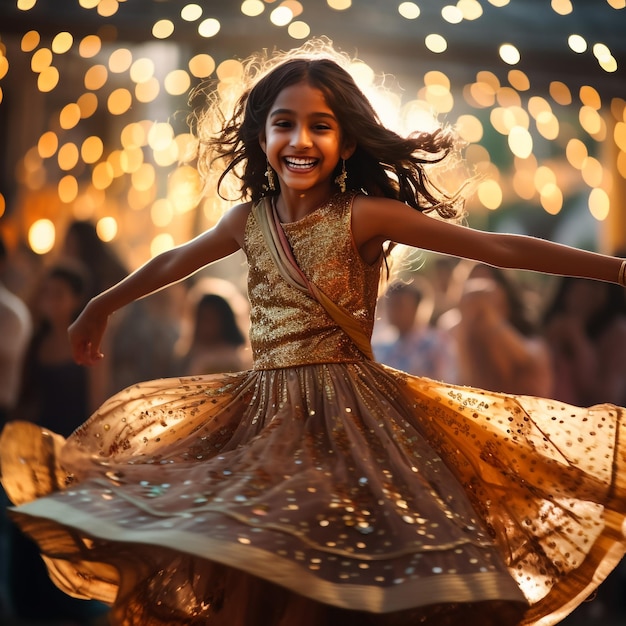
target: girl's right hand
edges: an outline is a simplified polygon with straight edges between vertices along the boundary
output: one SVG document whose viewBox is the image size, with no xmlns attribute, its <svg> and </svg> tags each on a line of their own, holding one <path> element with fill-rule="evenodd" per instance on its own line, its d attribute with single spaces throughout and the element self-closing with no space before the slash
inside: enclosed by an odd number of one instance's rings
<svg viewBox="0 0 626 626">
<path fill-rule="evenodd" d="M 77 319 L 72 323 L 68 329 L 68 335 L 74 360 L 79 364 L 90 366 L 95 364 L 103 358 L 104 356 L 100 350 L 102 340 L 108 321 L 108 315 L 103 315 L 98 312 L 95 304 L 92 300 L 83 310 Z"/>
</svg>

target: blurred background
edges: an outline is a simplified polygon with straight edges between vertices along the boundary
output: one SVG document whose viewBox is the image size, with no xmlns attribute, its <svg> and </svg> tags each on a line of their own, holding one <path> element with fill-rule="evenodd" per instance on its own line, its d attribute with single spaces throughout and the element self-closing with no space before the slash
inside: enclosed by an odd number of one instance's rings
<svg viewBox="0 0 626 626">
<path fill-rule="evenodd" d="M 24 378 L 2 412 L 9 417 L 26 415 L 37 389 L 34 363 L 45 356 L 43 338 L 56 323 L 61 331 L 86 299 L 157 253 L 185 241 L 213 225 L 228 205 L 212 191 L 201 198 L 199 177 L 192 163 L 180 164 L 194 143 L 187 120 L 198 99 L 189 100 L 192 89 L 211 81 L 224 90 L 241 75 L 243 60 L 254 51 L 295 48 L 311 38 L 325 36 L 355 60 L 350 70 L 386 124 L 403 132 L 443 123 L 455 126 L 465 143 L 465 165 L 448 173 L 453 181 L 469 171 L 482 177 L 468 205 L 468 224 L 485 229 L 530 234 L 593 250 L 617 254 L 626 251 L 626 0 L 614 0 L 250 0 L 188 2 L 184 0 L 0 0 L 0 234 L 4 248 L 2 278 L 5 288 L 27 305 L 31 325 Z M 90 390 L 76 411 L 78 423 L 107 394 L 141 379 L 248 366 L 244 258 L 236 255 L 203 271 L 189 283 L 150 298 L 124 316 L 110 336 L 114 365 L 97 380 L 80 382 Z M 464 304 L 459 301 L 471 269 L 421 253 L 410 264 L 423 270 L 421 323 L 449 336 L 462 352 L 462 312 L 476 316 L 484 290 Z M 515 275 L 547 353 L 558 343 L 544 315 L 559 286 L 549 279 L 527 274 Z M 623 572 L 616 572 L 597 600 L 578 609 L 568 623 L 607 625 L 624 621 Z M 600 346 L 593 324 L 587 329 L 598 363 L 606 362 L 604 343 L 624 351 L 613 334 Z M 73 292 L 68 311 L 52 310 L 51 285 Z M 376 341 L 389 344 L 394 331 L 382 307 Z M 68 625 L 99 620 L 98 607 L 88 615 L 53 618 Z M 199 329 L 218 315 L 225 331 L 215 339 Z M 464 383 L 461 358 L 440 377 Z M 220 313 L 206 313 L 207 294 L 222 297 Z M 612 359 L 612 370 L 626 380 L 624 365 Z M 619 388 L 614 401 L 626 404 L 626 390 Z M 206 353 L 190 352 L 206 340 Z M 582 298 L 587 303 L 605 298 L 598 294 Z"/>
</svg>

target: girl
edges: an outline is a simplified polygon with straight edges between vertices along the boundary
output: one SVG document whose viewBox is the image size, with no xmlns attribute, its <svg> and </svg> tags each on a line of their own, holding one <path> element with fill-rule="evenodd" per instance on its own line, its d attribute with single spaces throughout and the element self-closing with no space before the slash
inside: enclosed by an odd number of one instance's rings
<svg viewBox="0 0 626 626">
<path fill-rule="evenodd" d="M 207 172 L 216 153 L 241 180 L 242 203 L 229 210 L 215 227 L 186 244 L 158 256 L 112 288 L 92 299 L 69 331 L 75 359 L 85 365 L 97 364 L 108 316 L 121 307 L 242 248 L 247 256 L 254 368 L 250 371 L 141 383 L 113 397 L 65 442 L 50 432 L 15 423 L 5 430 L 0 450 L 5 487 L 17 505 L 12 516 L 39 543 L 54 580 L 69 593 L 111 603 L 113 624 L 195 624 L 257 626 L 376 624 L 553 624 L 583 601 L 621 558 L 626 545 L 621 529 L 626 512 L 623 436 L 625 410 L 608 404 L 585 410 L 546 400 L 462 388 L 408 375 L 373 362 L 369 342 L 386 242 L 398 242 L 501 266 L 624 282 L 625 261 L 526 237 L 478 232 L 425 214 L 457 215 L 459 198 L 441 196 L 428 182 L 424 164 L 444 159 L 453 142 L 443 130 L 403 138 L 383 127 L 363 94 L 328 48 L 319 56 L 306 47 L 262 69 L 214 140 L 203 134 L 210 117 L 201 119 L 199 165 Z"/>
</svg>

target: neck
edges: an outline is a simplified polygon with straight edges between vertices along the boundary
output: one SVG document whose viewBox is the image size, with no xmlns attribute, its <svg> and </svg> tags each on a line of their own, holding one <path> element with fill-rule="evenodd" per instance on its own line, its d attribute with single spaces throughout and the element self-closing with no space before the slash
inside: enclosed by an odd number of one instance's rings
<svg viewBox="0 0 626 626">
<path fill-rule="evenodd" d="M 286 223 L 298 221 L 314 211 L 329 201 L 333 194 L 331 190 L 315 190 L 303 192 L 288 190 L 274 198 L 275 205 L 278 216 L 281 221 Z"/>
</svg>

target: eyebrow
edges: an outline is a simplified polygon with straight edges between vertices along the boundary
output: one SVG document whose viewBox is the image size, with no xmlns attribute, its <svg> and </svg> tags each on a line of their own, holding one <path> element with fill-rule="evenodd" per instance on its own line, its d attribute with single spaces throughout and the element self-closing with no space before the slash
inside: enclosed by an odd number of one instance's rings
<svg viewBox="0 0 626 626">
<path fill-rule="evenodd" d="M 293 110 L 284 108 L 280 108 L 270 112 L 270 117 L 274 117 L 278 115 L 294 115 L 296 112 Z M 337 118 L 331 113 L 321 112 L 315 112 L 309 117 L 319 117 L 331 119 L 336 121 Z"/>
</svg>

